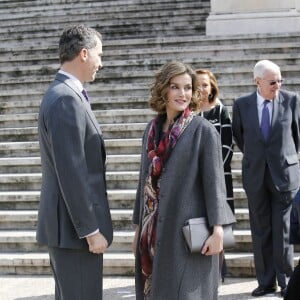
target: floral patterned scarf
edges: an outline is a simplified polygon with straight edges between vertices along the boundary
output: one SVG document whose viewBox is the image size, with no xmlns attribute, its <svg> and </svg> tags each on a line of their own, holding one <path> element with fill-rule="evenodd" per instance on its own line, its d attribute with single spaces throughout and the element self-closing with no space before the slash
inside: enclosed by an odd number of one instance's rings
<svg viewBox="0 0 300 300">
<path fill-rule="evenodd" d="M 143 216 L 140 243 L 141 264 L 144 289 L 144 299 L 150 299 L 153 261 L 155 251 L 156 229 L 156 225 L 158 212 L 160 185 L 160 178 L 162 169 L 175 146 L 179 138 L 194 116 L 194 115 L 187 107 L 169 128 L 167 132 L 166 132 L 157 143 L 156 138 L 160 130 L 158 125 L 159 121 L 159 116 L 154 119 L 151 124 L 148 135 L 147 146 L 148 157 L 150 161 L 149 169 L 149 173 L 146 179 L 144 190 L 144 212 Z"/>
</svg>

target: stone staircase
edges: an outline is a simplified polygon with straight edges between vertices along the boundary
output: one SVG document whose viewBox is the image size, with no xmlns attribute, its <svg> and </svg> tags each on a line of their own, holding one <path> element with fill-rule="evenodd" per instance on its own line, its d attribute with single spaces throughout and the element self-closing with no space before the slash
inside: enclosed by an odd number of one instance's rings
<svg viewBox="0 0 300 300">
<path fill-rule="evenodd" d="M 0 106 L 0 274 L 46 274 L 50 272 L 48 256 L 44 248 L 38 246 L 35 241 L 35 230 L 41 178 L 39 150 L 37 139 L 37 117 L 39 105 L 44 92 L 53 78 L 58 68 L 57 49 L 58 38 L 63 28 L 67 25 L 83 22 L 98 29 L 103 34 L 104 44 L 103 68 L 94 83 L 89 84 L 88 88 L 92 107 L 103 131 L 108 156 L 107 172 L 108 192 L 114 227 L 114 242 L 104 257 L 104 274 L 131 275 L 134 269 L 134 259 L 129 248 L 133 237 L 133 228 L 131 223 L 132 209 L 138 177 L 141 137 L 146 124 L 154 115 L 147 107 L 148 90 L 155 70 L 167 61 L 175 58 L 198 68 L 209 68 L 217 75 L 223 102 L 230 110 L 234 99 L 253 90 L 252 68 L 257 59 L 270 58 L 281 66 L 286 88 L 297 91 L 300 86 L 300 34 L 256 35 L 227 37 L 208 37 L 204 35 L 205 22 L 210 6 L 210 1 L 134 0 L 96 1 L 45 0 L 29 1 L 14 0 L 8 1 L 0 0 L 0 16 L 2 21 L 0 25 Z M 226 254 L 229 272 L 233 276 L 253 276 L 255 272 L 251 248 L 251 237 L 249 229 L 247 202 L 241 183 L 241 154 L 236 148 L 232 162 L 237 223 L 235 227 L 237 247 Z"/>
</svg>

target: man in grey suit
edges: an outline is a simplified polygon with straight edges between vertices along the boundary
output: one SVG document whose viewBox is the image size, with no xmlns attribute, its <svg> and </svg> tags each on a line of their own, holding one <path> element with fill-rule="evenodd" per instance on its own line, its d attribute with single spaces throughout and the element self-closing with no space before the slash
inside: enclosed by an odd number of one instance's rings
<svg viewBox="0 0 300 300">
<path fill-rule="evenodd" d="M 261 60 L 254 66 L 254 79 L 258 90 L 251 94 L 238 98 L 233 104 L 233 118 L 232 122 L 233 134 L 237 145 L 243 153 L 242 168 L 243 186 L 247 194 L 250 218 L 250 225 L 252 234 L 254 258 L 258 287 L 252 292 L 252 296 L 262 296 L 266 294 L 275 292 L 278 284 L 281 288 L 281 297 L 285 294 L 288 277 L 293 273 L 293 246 L 289 244 L 290 215 L 292 200 L 296 193 L 299 186 L 299 165 L 298 161 L 300 114 L 300 100 L 298 94 L 281 89 L 282 79 L 279 66 L 268 60 Z"/>
<path fill-rule="evenodd" d="M 102 52 L 102 39 L 100 33 L 91 28 L 81 25 L 66 28 L 60 37 L 59 46 L 59 55 L 61 66 L 54 80 L 45 94 L 41 104 L 38 123 L 42 170 L 42 182 L 37 230 L 37 240 L 39 244 L 47 245 L 55 281 L 55 299 L 74 300 L 97 300 L 102 299 L 102 285 L 103 253 L 111 243 L 113 234 L 111 217 L 107 197 L 105 173 L 105 148 L 102 134 L 88 101 L 87 94 L 83 88 L 83 83 L 95 80 L 96 73 L 102 66 L 101 58 Z"/>
</svg>

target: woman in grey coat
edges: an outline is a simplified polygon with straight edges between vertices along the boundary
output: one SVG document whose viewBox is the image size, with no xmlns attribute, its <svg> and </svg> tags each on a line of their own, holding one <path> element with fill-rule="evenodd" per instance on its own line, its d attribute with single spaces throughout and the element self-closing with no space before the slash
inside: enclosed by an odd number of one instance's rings
<svg viewBox="0 0 300 300">
<path fill-rule="evenodd" d="M 221 225 L 233 223 L 235 218 L 226 202 L 226 197 L 220 139 L 216 130 L 209 122 L 193 113 L 199 102 L 197 98 L 197 78 L 195 73 L 190 67 L 178 62 L 171 62 L 164 65 L 155 77 L 154 83 L 151 89 L 150 107 L 159 114 L 147 126 L 143 138 L 139 184 L 134 208 L 133 223 L 137 225 L 133 246 L 136 257 L 136 299 L 167 300 L 213 300 L 217 299 L 218 283 L 218 253 L 223 249 L 223 230 Z M 202 249 L 202 253 L 189 253 L 182 232 L 182 228 L 186 220 L 197 217 L 206 217 L 209 224 L 212 228 L 212 234 L 206 241 Z"/>
</svg>

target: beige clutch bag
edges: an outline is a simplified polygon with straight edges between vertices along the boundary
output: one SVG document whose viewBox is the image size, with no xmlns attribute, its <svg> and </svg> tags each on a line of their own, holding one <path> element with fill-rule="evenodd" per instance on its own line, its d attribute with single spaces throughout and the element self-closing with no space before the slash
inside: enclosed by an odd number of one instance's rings
<svg viewBox="0 0 300 300">
<path fill-rule="evenodd" d="M 208 227 L 205 216 L 200 218 L 195 218 L 187 220 L 184 225 L 182 229 L 185 240 L 187 245 L 189 249 L 192 253 L 200 252 L 204 244 L 207 239 L 211 234 L 211 229 Z M 233 248 L 235 245 L 235 241 L 232 227 L 232 223 L 228 225 L 223 225 L 224 234 L 223 241 L 223 249 Z"/>
</svg>

